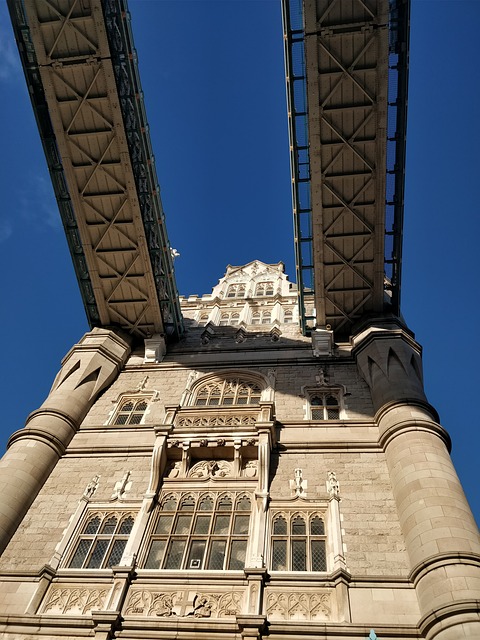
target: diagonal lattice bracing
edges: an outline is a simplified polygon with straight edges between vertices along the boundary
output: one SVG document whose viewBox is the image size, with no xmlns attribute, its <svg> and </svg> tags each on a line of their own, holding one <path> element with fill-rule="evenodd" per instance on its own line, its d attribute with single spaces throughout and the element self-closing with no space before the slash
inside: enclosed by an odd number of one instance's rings
<svg viewBox="0 0 480 640">
<path fill-rule="evenodd" d="M 139 336 L 165 332 L 178 336 L 183 330 L 169 246 L 149 142 L 134 53 L 123 0 L 29 0 L 24 11 L 23 0 L 9 0 L 17 36 L 24 52 L 23 62 L 30 80 L 35 86 L 34 108 L 43 115 L 39 120 L 42 136 L 79 282 L 91 324 L 100 325 L 118 325 Z"/>
<path fill-rule="evenodd" d="M 385 252 L 385 229 L 387 216 L 386 179 L 391 170 L 387 165 L 387 111 L 389 107 L 389 77 L 392 67 L 392 40 L 397 51 L 408 46 L 408 10 L 399 13 L 397 3 L 384 0 L 284 0 L 284 14 L 290 130 L 292 149 L 293 187 L 297 266 L 303 331 L 330 326 L 338 333 L 348 335 L 352 326 L 364 314 L 383 311 L 389 299 L 385 294 L 385 271 L 391 261 Z M 406 77 L 405 57 L 396 67 L 397 73 Z M 399 187 L 402 157 L 399 143 L 400 166 L 395 165 Z M 407 96 L 397 96 L 396 108 L 400 109 Z M 392 194 L 388 194 L 397 209 L 403 207 Z"/>
</svg>

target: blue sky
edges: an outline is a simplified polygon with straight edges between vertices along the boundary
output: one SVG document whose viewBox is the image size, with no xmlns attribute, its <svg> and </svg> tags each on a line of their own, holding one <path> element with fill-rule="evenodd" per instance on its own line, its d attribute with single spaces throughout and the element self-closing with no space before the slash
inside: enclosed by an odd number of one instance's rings
<svg viewBox="0 0 480 640">
<path fill-rule="evenodd" d="M 182 254 L 176 263 L 179 290 L 183 294 L 208 292 L 223 274 L 227 264 L 243 264 L 257 257 L 266 262 L 285 261 L 287 273 L 294 279 L 291 201 L 280 6 L 277 0 L 190 1 L 186 0 L 130 0 L 134 35 L 171 244 Z M 478 329 L 479 321 L 477 239 L 480 235 L 477 189 L 480 172 L 478 109 L 480 92 L 476 62 L 480 5 L 479 0 L 412 0 L 411 51 L 402 306 L 404 316 L 424 349 L 426 391 L 453 440 L 453 457 L 476 516 L 480 521 L 480 495 L 476 473 L 480 444 L 477 398 L 480 390 Z M 0 183 L 0 270 L 2 302 L 4 417 L 0 430 L 0 445 L 3 449 L 10 433 L 23 426 L 26 415 L 41 404 L 48 392 L 63 356 L 88 328 L 56 206 L 5 7 L 0 2 L 0 115 L 3 126 Z"/>
</svg>

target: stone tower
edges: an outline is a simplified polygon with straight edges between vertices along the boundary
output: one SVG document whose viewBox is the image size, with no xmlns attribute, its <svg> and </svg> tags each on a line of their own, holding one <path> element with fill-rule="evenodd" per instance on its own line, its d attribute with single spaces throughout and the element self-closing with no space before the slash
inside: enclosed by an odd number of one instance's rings
<svg viewBox="0 0 480 640">
<path fill-rule="evenodd" d="M 449 455 L 450 440 L 423 391 L 421 349 L 401 317 L 399 303 L 407 92 L 409 2 L 380 0 L 283 0 L 283 11 L 298 288 L 288 280 L 282 263 L 230 266 L 210 294 L 179 298 L 144 105 L 126 0 L 7 0 L 22 63 L 91 330 L 67 353 L 46 400 L 12 436 L 0 466 L 0 633 L 7 640 L 94 638 L 98 640 L 356 639 L 437 640 L 480 639 L 480 539 Z"/>
<path fill-rule="evenodd" d="M 449 439 L 423 393 L 421 351 L 411 332 L 395 317 L 372 317 L 357 327 L 349 342 L 334 342 L 330 331 L 317 331 L 311 339 L 298 330 L 297 293 L 280 264 L 253 263 L 229 268 L 209 295 L 180 298 L 186 325 L 185 338 L 166 351 L 159 335 L 136 343 L 119 332 L 94 328 L 68 353 L 45 403 L 29 416 L 25 427 L 13 435 L 0 466 L 1 497 L 0 626 L 5 638 L 19 640 L 38 633 L 48 638 L 241 638 L 381 638 L 444 640 L 480 637 L 480 584 L 478 532 L 449 457 Z"/>
</svg>

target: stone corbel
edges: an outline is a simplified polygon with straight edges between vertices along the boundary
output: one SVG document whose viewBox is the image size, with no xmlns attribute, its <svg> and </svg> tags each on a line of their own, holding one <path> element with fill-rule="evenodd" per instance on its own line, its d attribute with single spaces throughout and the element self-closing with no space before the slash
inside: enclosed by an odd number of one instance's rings
<svg viewBox="0 0 480 640">
<path fill-rule="evenodd" d="M 165 425 L 154 428 L 156 436 L 154 447 L 152 453 L 150 478 L 145 498 L 149 498 L 151 501 L 151 506 L 153 506 L 153 499 L 158 492 L 161 480 L 166 464 L 166 447 L 167 439 L 170 429 Z"/>
<path fill-rule="evenodd" d="M 163 359 L 166 353 L 166 346 L 165 337 L 161 334 L 156 334 L 151 337 L 144 340 L 145 348 L 144 359 L 144 363 L 160 363 Z"/>
<path fill-rule="evenodd" d="M 166 427 L 173 427 L 176 415 L 180 407 L 179 405 L 165 405 L 165 416 L 163 426 Z"/>
<path fill-rule="evenodd" d="M 334 339 L 333 332 L 329 329 L 317 329 L 314 331 L 312 331 L 312 349 L 314 357 L 324 357 L 333 355 L 334 343 Z"/>
<path fill-rule="evenodd" d="M 274 402 L 270 400 L 262 400 L 259 402 L 260 408 L 260 413 L 258 417 L 258 422 L 267 423 L 273 421 L 274 411 Z"/>
<path fill-rule="evenodd" d="M 94 628 L 95 640 L 112 640 L 115 636 L 115 632 L 119 625 L 121 620 L 120 611 L 92 611 L 91 614 L 94 624 Z"/>
<path fill-rule="evenodd" d="M 240 630 L 242 638 L 258 639 L 262 639 L 262 633 L 266 625 L 266 616 L 262 615 L 242 615 L 236 617 L 237 624 Z"/>
</svg>

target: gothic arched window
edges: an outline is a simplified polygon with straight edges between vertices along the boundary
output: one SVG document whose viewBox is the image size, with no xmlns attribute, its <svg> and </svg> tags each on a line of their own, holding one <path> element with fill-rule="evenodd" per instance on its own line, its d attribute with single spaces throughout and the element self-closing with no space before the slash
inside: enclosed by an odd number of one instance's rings
<svg viewBox="0 0 480 640">
<path fill-rule="evenodd" d="M 240 314 L 237 312 L 223 312 L 220 317 L 220 326 L 235 326 L 239 324 L 240 320 Z"/>
<path fill-rule="evenodd" d="M 68 568 L 78 568 L 91 569 L 106 568 L 117 565 L 121 559 L 130 533 L 133 527 L 134 519 L 134 514 L 117 514 L 111 513 L 97 513 L 88 518 L 79 535 L 74 550 L 68 563 Z"/>
<path fill-rule="evenodd" d="M 273 514 L 271 564 L 272 571 L 327 571 L 325 528 L 323 519 L 320 514 L 294 514 L 283 513 Z"/>
<path fill-rule="evenodd" d="M 147 398 L 141 397 L 143 398 L 123 398 L 113 420 L 112 424 L 117 425 L 136 425 L 140 424 L 142 419 L 145 414 L 148 404 Z"/>
<path fill-rule="evenodd" d="M 269 281 L 267 282 L 261 282 L 256 285 L 255 292 L 255 296 L 273 296 L 274 294 L 274 283 Z"/>
<path fill-rule="evenodd" d="M 223 380 L 215 380 L 207 382 L 198 389 L 195 395 L 194 406 L 214 406 L 237 405 L 246 405 L 257 404 L 260 400 L 262 390 L 259 385 L 252 381 L 244 380 L 240 378 L 230 378 Z"/>
<path fill-rule="evenodd" d="M 240 284 L 231 284 L 228 288 L 226 298 L 244 297 L 246 288 L 244 284 L 238 283 Z"/>
<path fill-rule="evenodd" d="M 338 392 L 334 391 L 327 391 L 323 392 L 314 392 L 310 397 L 310 419 L 315 420 L 337 420 L 340 416 L 340 401 Z"/>
</svg>

